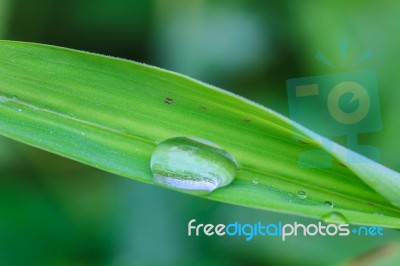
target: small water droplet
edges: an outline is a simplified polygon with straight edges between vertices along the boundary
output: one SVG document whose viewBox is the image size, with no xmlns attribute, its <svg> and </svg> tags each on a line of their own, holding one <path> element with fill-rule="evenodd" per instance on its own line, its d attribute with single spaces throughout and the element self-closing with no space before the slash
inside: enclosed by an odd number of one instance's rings
<svg viewBox="0 0 400 266">
<path fill-rule="evenodd" d="M 254 178 L 252 181 L 252 183 L 256 185 L 259 184 L 259 179 L 258 178 Z"/>
<path fill-rule="evenodd" d="M 321 218 L 324 222 L 329 223 L 347 223 L 347 218 L 346 220 L 345 216 L 338 212 L 331 212 L 327 214 L 322 216 Z"/>
<path fill-rule="evenodd" d="M 168 98 L 168 97 L 164 99 L 164 103 L 168 104 L 172 104 L 174 100 L 172 98 Z"/>
<path fill-rule="evenodd" d="M 373 216 L 383 216 L 383 214 L 381 213 L 373 213 Z"/>
<path fill-rule="evenodd" d="M 297 192 L 297 197 L 301 199 L 306 199 L 307 197 L 307 192 L 305 190 L 301 190 Z"/>
<path fill-rule="evenodd" d="M 331 208 L 335 207 L 334 206 L 334 204 L 330 201 L 325 201 L 324 204 L 324 206 Z"/>
<path fill-rule="evenodd" d="M 18 110 L 17 108 L 18 112 L 22 112 L 22 108 L 18 108 Z"/>
<path fill-rule="evenodd" d="M 18 97 L 15 95 L 13 95 L 12 98 L 14 100 L 18 100 Z"/>
<path fill-rule="evenodd" d="M 168 139 L 158 144 L 152 155 L 150 164 L 153 176 L 155 182 L 174 188 L 187 191 L 202 192 L 210 192 L 220 187 L 226 186 L 231 183 L 235 176 L 237 168 L 236 162 L 230 154 L 217 145 L 205 140 L 182 137 L 178 137 Z"/>
</svg>

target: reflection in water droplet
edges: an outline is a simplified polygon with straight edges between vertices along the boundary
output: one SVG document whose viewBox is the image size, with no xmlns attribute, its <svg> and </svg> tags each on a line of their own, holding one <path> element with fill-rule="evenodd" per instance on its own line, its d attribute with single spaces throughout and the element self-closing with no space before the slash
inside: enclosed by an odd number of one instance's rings
<svg viewBox="0 0 400 266">
<path fill-rule="evenodd" d="M 220 187 L 225 186 L 232 182 L 235 176 L 237 168 L 237 164 L 231 155 L 217 145 L 208 141 L 183 137 L 177 137 L 168 139 L 158 144 L 152 155 L 150 164 L 153 176 L 155 182 L 174 188 L 189 191 L 206 192 L 210 192 Z"/>
<path fill-rule="evenodd" d="M 324 222 L 329 223 L 347 223 L 347 219 L 341 213 L 337 212 L 331 212 L 327 214 L 322 216 L 321 218 Z"/>
<path fill-rule="evenodd" d="M 299 192 L 298 190 L 297 197 L 301 199 L 306 199 L 307 197 L 307 192 L 304 190 L 300 190 Z"/>
<path fill-rule="evenodd" d="M 334 206 L 334 204 L 330 201 L 325 201 L 324 204 L 327 208 L 328 207 L 333 208 Z"/>
</svg>

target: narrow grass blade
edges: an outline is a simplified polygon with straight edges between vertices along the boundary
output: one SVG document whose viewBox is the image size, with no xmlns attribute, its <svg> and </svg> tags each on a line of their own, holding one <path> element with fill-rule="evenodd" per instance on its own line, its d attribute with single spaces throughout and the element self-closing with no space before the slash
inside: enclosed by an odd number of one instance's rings
<svg viewBox="0 0 400 266">
<path fill-rule="evenodd" d="M 319 219 L 333 212 L 342 214 L 348 222 L 352 223 L 400 228 L 400 209 L 389 202 L 399 204 L 399 174 L 371 161 L 361 167 L 346 163 L 344 158 L 345 148 L 322 146 L 315 140 L 318 135 L 274 112 L 235 95 L 181 75 L 138 63 L 56 47 L 26 43 L 0 41 L 0 133 L 11 138 L 116 174 L 152 184 L 152 174 L 149 166 L 151 154 L 158 143 L 168 138 L 180 136 L 197 137 L 217 143 L 234 156 L 240 166 L 236 178 L 232 184 L 203 197 L 233 204 L 312 217 Z M 310 148 L 324 148 L 335 157 L 331 168 L 300 168 L 298 164 L 299 155 Z M 306 192 L 306 196 L 298 197 L 298 191 Z M 310 160 L 321 160 L 316 155 Z"/>
</svg>

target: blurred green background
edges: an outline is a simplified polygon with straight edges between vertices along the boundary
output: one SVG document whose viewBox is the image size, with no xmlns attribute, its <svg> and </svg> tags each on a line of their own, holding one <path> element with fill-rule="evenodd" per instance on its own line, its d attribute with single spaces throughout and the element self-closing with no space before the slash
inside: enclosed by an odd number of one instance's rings
<svg viewBox="0 0 400 266">
<path fill-rule="evenodd" d="M 313 58 L 319 49 L 336 63 L 340 62 L 338 41 L 345 38 L 348 42 L 347 62 L 340 71 L 347 71 L 374 68 L 377 73 L 383 125 L 382 131 L 362 135 L 360 139 L 379 148 L 382 153 L 382 163 L 400 172 L 399 112 L 400 56 L 400 1 L 280 1 L 142 0 L 80 0 L 60 1 L 0 0 L 0 38 L 51 44 L 134 60 L 176 71 L 242 95 L 288 116 L 286 79 L 335 72 Z M 187 237 L 187 222 L 194 218 L 203 223 L 230 223 L 236 221 L 247 223 L 299 222 L 310 223 L 315 220 L 228 205 L 186 195 L 112 175 L 4 138 L 0 136 L 0 265 L 217 265 L 333 265 L 350 260 L 380 246 L 400 239 L 400 231 L 385 230 L 385 237 L 348 237 L 344 238 L 302 237 L 292 238 L 284 242 L 277 238 L 259 237 L 247 243 L 243 237 Z M 349 67 L 366 49 L 372 49 L 374 56 L 356 68 Z"/>
</svg>

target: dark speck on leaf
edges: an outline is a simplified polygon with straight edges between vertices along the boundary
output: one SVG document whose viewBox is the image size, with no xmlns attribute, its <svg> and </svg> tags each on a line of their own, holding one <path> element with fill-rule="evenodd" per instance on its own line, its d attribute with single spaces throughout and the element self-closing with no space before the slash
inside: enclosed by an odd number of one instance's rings
<svg viewBox="0 0 400 266">
<path fill-rule="evenodd" d="M 174 100 L 171 98 L 165 98 L 164 101 L 164 103 L 168 104 L 172 104 Z"/>
</svg>

